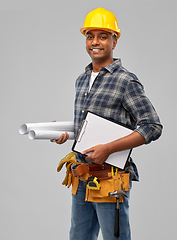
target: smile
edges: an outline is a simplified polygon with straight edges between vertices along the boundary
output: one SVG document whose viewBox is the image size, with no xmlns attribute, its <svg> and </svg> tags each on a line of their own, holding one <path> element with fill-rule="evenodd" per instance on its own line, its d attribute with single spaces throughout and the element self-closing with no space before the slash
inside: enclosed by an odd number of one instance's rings
<svg viewBox="0 0 177 240">
<path fill-rule="evenodd" d="M 99 52 L 104 49 L 93 48 L 89 49 L 93 52 Z"/>
</svg>

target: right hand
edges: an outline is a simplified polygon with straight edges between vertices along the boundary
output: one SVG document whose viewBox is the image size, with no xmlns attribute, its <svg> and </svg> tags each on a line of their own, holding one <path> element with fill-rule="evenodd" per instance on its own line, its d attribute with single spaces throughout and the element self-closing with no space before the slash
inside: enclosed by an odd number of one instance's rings
<svg viewBox="0 0 177 240">
<path fill-rule="evenodd" d="M 68 139 L 69 138 L 69 134 L 66 132 L 62 134 L 59 139 L 55 140 L 54 139 L 50 141 L 52 142 L 56 142 L 57 144 L 61 144 L 65 143 Z"/>
<path fill-rule="evenodd" d="M 69 138 L 69 134 L 66 132 L 62 134 L 59 139 L 55 140 L 56 139 L 51 140 L 51 142 L 56 142 L 57 144 L 61 144 L 65 143 L 68 139 Z M 55 120 L 52 122 L 57 122 Z"/>
</svg>

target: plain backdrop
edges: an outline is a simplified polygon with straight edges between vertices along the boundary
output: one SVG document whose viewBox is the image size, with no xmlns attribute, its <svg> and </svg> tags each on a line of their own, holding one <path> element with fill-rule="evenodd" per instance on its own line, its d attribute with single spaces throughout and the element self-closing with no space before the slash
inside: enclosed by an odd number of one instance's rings
<svg viewBox="0 0 177 240">
<path fill-rule="evenodd" d="M 41 0 L 0 0 L 0 85 L 1 134 L 0 167 L 0 239 L 5 240 L 48 240 L 67 239 L 70 226 L 71 202 L 71 190 L 61 184 L 65 174 L 65 168 L 58 174 L 56 169 L 59 162 L 65 155 L 71 151 L 72 142 L 71 140 L 61 146 L 46 141 L 34 140 L 29 140 L 27 136 L 20 135 L 18 131 L 22 123 L 53 121 L 73 121 L 74 83 L 79 74 L 83 72 L 86 65 L 90 63 L 90 59 L 85 50 L 85 37 L 78 31 L 83 25 L 86 14 L 95 8 L 102 7 L 111 11 L 116 15 L 122 34 L 114 51 L 114 57 L 121 58 L 124 67 L 136 74 L 144 86 L 147 95 L 155 106 L 164 127 L 162 137 L 149 145 L 143 146 L 133 150 L 132 156 L 138 167 L 141 181 L 133 184 L 130 203 L 130 220 L 133 240 L 160 240 L 175 239 L 177 222 L 177 185 L 176 122 L 177 118 L 176 113 L 176 81 L 177 53 L 176 49 L 177 9 L 176 1 L 154 1 L 115 0 L 85 1 L 77 0 L 73 1 Z M 103 239 L 100 233 L 99 240 Z"/>
</svg>

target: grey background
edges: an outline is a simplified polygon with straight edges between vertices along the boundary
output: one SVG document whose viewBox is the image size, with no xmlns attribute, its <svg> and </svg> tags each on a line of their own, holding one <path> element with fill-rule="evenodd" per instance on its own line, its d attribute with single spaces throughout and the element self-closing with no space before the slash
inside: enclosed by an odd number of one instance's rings
<svg viewBox="0 0 177 240">
<path fill-rule="evenodd" d="M 176 192 L 177 188 L 176 167 L 176 49 L 176 16 L 177 10 L 176 1 L 122 1 L 118 0 L 104 1 L 62 1 L 20 1 L 0 0 L 0 7 L 0 89 L 1 119 L 0 200 L 0 239 L 7 240 L 68 239 L 68 233 L 70 225 L 70 215 L 71 197 L 70 190 L 60 184 L 65 175 L 65 169 L 60 173 L 56 172 L 58 162 L 71 150 L 72 140 L 61 146 L 53 144 L 48 141 L 35 141 L 19 134 L 18 130 L 21 124 L 29 122 L 64 121 L 73 119 L 74 83 L 78 75 L 83 72 L 90 59 L 85 50 L 85 38 L 79 31 L 88 12 L 100 6 L 112 11 L 117 17 L 122 34 L 114 53 L 114 57 L 120 57 L 125 67 L 136 74 L 144 85 L 146 92 L 156 109 L 164 126 L 163 135 L 159 140 L 148 145 L 135 149 L 132 155 L 138 167 L 140 175 L 140 182 L 133 184 L 130 203 L 130 219 L 132 231 L 132 239 L 137 240 L 161 239 L 159 240 L 175 239 L 177 205 Z M 103 239 L 100 234 L 99 239 Z"/>
</svg>

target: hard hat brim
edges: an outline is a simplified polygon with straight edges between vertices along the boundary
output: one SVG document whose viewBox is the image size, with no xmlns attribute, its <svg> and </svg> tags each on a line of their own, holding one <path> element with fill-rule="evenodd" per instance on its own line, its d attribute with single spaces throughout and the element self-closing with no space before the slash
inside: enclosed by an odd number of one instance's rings
<svg viewBox="0 0 177 240">
<path fill-rule="evenodd" d="M 119 39 L 121 34 L 121 33 L 120 29 L 117 29 L 117 31 L 106 28 L 92 27 L 87 27 L 89 28 L 85 27 L 81 27 L 83 28 L 80 28 L 80 32 L 85 36 L 86 36 L 86 33 L 90 30 L 98 30 L 96 29 L 100 30 L 104 30 L 105 31 L 116 35 L 116 39 Z"/>
</svg>

